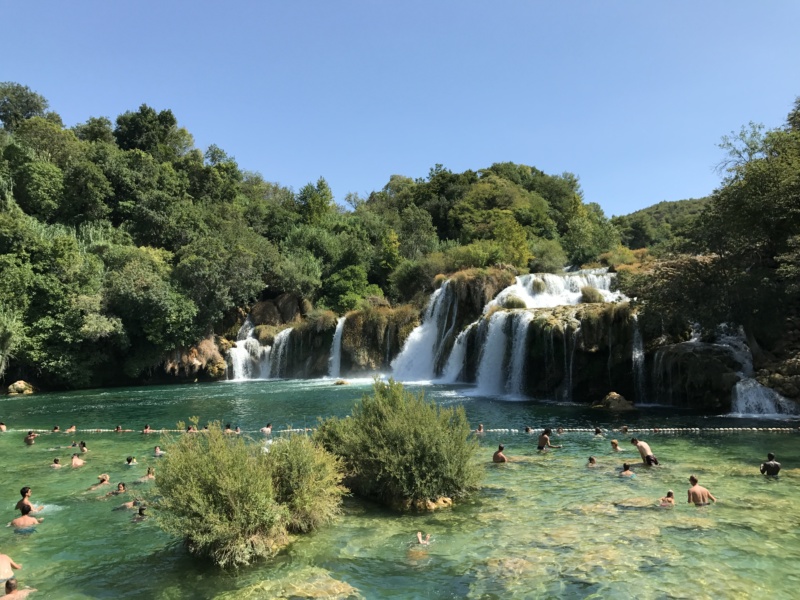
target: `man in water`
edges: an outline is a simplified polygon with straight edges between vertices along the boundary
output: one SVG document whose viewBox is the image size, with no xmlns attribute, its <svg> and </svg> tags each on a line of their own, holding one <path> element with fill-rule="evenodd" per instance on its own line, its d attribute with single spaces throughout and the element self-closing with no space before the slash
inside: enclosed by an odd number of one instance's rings
<svg viewBox="0 0 800 600">
<path fill-rule="evenodd" d="M 660 499 L 660 507 L 671 507 L 675 506 L 674 492 L 672 490 L 668 490 L 667 495 Z"/>
<path fill-rule="evenodd" d="M 138 464 L 134 456 L 128 456 L 126 459 L 126 465 L 129 466 L 134 466 Z"/>
<path fill-rule="evenodd" d="M 504 449 L 504 445 L 500 444 L 497 451 L 493 455 L 493 463 L 503 463 L 508 462 L 508 458 L 504 455 L 503 451 Z"/>
<path fill-rule="evenodd" d="M 15 510 L 19 510 L 22 511 L 25 506 L 29 507 L 31 512 L 35 513 L 43 509 L 45 507 L 41 506 L 36 507 L 30 502 L 31 490 L 30 486 L 26 486 L 20 489 L 20 493 L 22 497 L 15 506 Z"/>
<path fill-rule="evenodd" d="M 260 428 L 260 432 L 265 435 L 271 435 L 272 431 L 272 426 L 271 422 L 266 425 L 267 426 Z"/>
<path fill-rule="evenodd" d="M 14 574 L 11 568 L 18 570 L 22 568 L 22 565 L 16 563 L 8 556 L 4 554 L 0 554 L 0 583 L 4 582 L 9 579 L 13 578 Z"/>
<path fill-rule="evenodd" d="M 132 518 L 132 522 L 136 523 L 144 521 L 147 517 L 146 512 L 146 506 L 140 505 L 138 509 L 138 513 Z"/>
<path fill-rule="evenodd" d="M 716 498 L 705 487 L 698 485 L 698 480 L 693 474 L 689 479 L 692 486 L 688 491 L 688 503 L 694 503 L 696 507 L 706 506 L 710 504 L 709 500 L 716 503 Z"/>
<path fill-rule="evenodd" d="M 50 468 L 61 468 L 62 466 L 60 463 L 60 459 L 58 458 L 54 458 L 53 462 L 50 466 L 52 467 Z"/>
<path fill-rule="evenodd" d="M 65 429 L 65 433 L 75 433 L 76 431 L 76 427 L 75 425 L 71 425 L 66 431 Z"/>
<path fill-rule="evenodd" d="M 772 477 L 777 477 L 781 468 L 781 464 L 775 460 L 775 455 L 772 453 L 768 453 L 768 461 L 761 464 L 760 469 L 761 474 Z"/>
<path fill-rule="evenodd" d="M 5 594 L 3 598 L 21 599 L 27 597 L 30 593 L 38 591 L 34 588 L 26 588 L 22 590 L 18 590 L 18 583 L 16 578 L 12 577 L 5 582 Z"/>
<path fill-rule="evenodd" d="M 22 529 L 36 526 L 41 523 L 43 519 L 30 516 L 31 508 L 29 505 L 23 505 L 21 509 L 22 515 L 11 521 L 7 526 L 13 527 L 16 529 Z"/>
<path fill-rule="evenodd" d="M 623 464 L 623 469 L 620 473 L 619 476 L 625 478 L 631 478 L 635 477 L 635 473 L 630 469 L 630 464 L 626 463 Z"/>
<path fill-rule="evenodd" d="M 640 441 L 635 437 L 631 439 L 631 444 L 636 446 L 642 458 L 644 464 L 648 466 L 658 465 L 659 463 L 657 458 L 653 454 L 650 447 L 646 442 Z"/>
<path fill-rule="evenodd" d="M 538 438 L 537 449 L 541 452 L 546 451 L 550 448 L 562 448 L 562 445 L 555 446 L 551 444 L 550 440 L 551 428 L 546 428 L 543 432 Z"/>
<path fill-rule="evenodd" d="M 142 434 L 148 434 L 151 432 L 151 428 L 149 424 L 146 424 L 143 429 L 142 432 Z"/>
<path fill-rule="evenodd" d="M 93 484 L 89 489 L 88 487 L 88 491 L 93 491 L 101 487 L 110 483 L 110 475 L 104 473 L 98 476 L 99 483 Z"/>
<path fill-rule="evenodd" d="M 482 423 L 481 422 L 475 431 L 473 431 L 477 434 L 481 434 L 484 433 L 484 427 Z"/>
<path fill-rule="evenodd" d="M 0 422 L 0 432 L 5 432 L 7 431 L 7 427 L 5 423 L 4 422 Z"/>
<path fill-rule="evenodd" d="M 31 430 L 28 433 L 24 439 L 24 443 L 29 446 L 34 444 L 35 442 L 35 438 L 39 436 L 37 434 Z"/>
<path fill-rule="evenodd" d="M 57 433 L 60 432 L 60 427 L 57 425 L 55 425 L 52 431 L 53 433 Z"/>
<path fill-rule="evenodd" d="M 80 456 L 76 453 L 72 455 L 71 465 L 73 468 L 77 468 L 83 466 L 85 463 L 85 461 L 79 457 Z"/>
<path fill-rule="evenodd" d="M 597 466 L 596 458 L 593 456 L 589 456 L 588 461 L 586 466 L 592 468 Z"/>
</svg>

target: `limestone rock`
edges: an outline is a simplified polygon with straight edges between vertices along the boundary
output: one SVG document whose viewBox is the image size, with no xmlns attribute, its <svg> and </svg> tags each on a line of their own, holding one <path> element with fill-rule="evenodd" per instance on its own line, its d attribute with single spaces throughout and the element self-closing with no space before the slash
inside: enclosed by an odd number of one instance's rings
<svg viewBox="0 0 800 600">
<path fill-rule="evenodd" d="M 612 391 L 605 396 L 601 401 L 592 405 L 592 408 L 598 408 L 616 411 L 625 411 L 636 410 L 633 404 L 618 393 Z"/>
<path fill-rule="evenodd" d="M 32 385 L 22 380 L 20 380 L 15 382 L 8 386 L 7 393 L 12 396 L 21 395 L 30 395 L 34 393 L 34 389 Z"/>
</svg>

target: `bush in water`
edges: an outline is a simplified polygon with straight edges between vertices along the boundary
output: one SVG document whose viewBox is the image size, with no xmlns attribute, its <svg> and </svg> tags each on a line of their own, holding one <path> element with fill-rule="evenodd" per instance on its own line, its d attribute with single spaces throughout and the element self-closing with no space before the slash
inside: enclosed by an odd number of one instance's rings
<svg viewBox="0 0 800 600">
<path fill-rule="evenodd" d="M 208 557 L 221 567 L 243 565 L 273 554 L 288 542 L 288 532 L 305 532 L 330 522 L 339 511 L 342 494 L 340 463 L 337 458 L 317 447 L 305 435 L 276 440 L 269 453 L 242 436 L 223 433 L 219 423 L 211 423 L 203 433 L 188 433 L 166 443 L 167 450 L 156 477 L 156 489 L 161 498 L 158 504 L 158 522 L 165 531 L 185 538 L 191 553 Z"/>
<path fill-rule="evenodd" d="M 475 461 L 478 443 L 471 435 L 463 407 L 445 408 L 425 400 L 422 394 L 417 395 L 404 390 L 402 384 L 391 381 L 375 382 L 373 395 L 365 395 L 354 408 L 351 416 L 345 419 L 331 418 L 322 422 L 314 437 L 328 450 L 342 457 L 346 471 L 346 482 L 355 493 L 394 506 L 408 507 L 413 504 L 443 497 L 458 498 L 477 488 L 482 471 Z"/>
</svg>

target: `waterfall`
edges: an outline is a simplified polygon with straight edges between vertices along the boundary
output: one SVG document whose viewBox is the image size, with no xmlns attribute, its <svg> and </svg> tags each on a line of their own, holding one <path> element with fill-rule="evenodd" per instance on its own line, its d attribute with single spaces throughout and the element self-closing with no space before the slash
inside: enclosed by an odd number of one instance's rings
<svg viewBox="0 0 800 600">
<path fill-rule="evenodd" d="M 732 400 L 731 413 L 738 415 L 778 415 L 797 414 L 797 406 L 773 390 L 758 383 L 754 378 L 743 378 L 737 383 L 732 392 Z"/>
<path fill-rule="evenodd" d="M 523 395 L 524 391 L 528 345 L 527 345 L 529 326 L 533 320 L 534 314 L 528 311 L 513 313 L 514 321 L 511 348 L 511 372 L 507 387 L 507 391 L 511 394 L 516 395 Z"/>
<path fill-rule="evenodd" d="M 571 402 L 573 399 L 573 379 L 574 357 L 577 344 L 577 339 L 580 332 L 580 321 L 575 320 L 576 325 L 572 333 L 572 349 L 570 353 L 568 384 L 568 396 L 566 399 Z"/>
<path fill-rule="evenodd" d="M 638 317 L 635 313 L 632 317 L 634 326 L 632 349 L 632 360 L 634 383 L 636 395 L 636 402 L 642 403 L 645 402 L 645 392 L 646 388 L 644 364 L 644 346 L 638 322 Z"/>
<path fill-rule="evenodd" d="M 328 368 L 328 376 L 332 378 L 337 378 L 340 376 L 341 358 L 341 347 L 343 330 L 346 317 L 340 317 L 337 321 L 336 327 L 332 342 L 329 359 Z"/>
<path fill-rule="evenodd" d="M 463 370 L 465 357 L 466 357 L 467 339 L 468 334 L 472 330 L 473 324 L 462 331 L 456 339 L 445 367 L 439 383 L 454 383 L 458 381 Z"/>
<path fill-rule="evenodd" d="M 237 342 L 228 352 L 232 373 L 232 379 L 236 381 L 254 379 L 266 379 L 270 376 L 269 362 L 271 350 L 269 346 L 261 346 L 259 342 L 254 336 L 255 327 L 249 315 L 237 334 Z"/>
<path fill-rule="evenodd" d="M 503 311 L 499 311 L 490 316 L 487 335 L 481 354 L 477 375 L 477 388 L 479 393 L 487 395 L 500 395 L 505 392 L 506 372 L 504 368 L 507 338 L 505 328 L 510 313 Z"/>
<path fill-rule="evenodd" d="M 491 306 L 503 307 L 508 297 L 515 297 L 523 301 L 527 308 L 548 308 L 558 306 L 580 304 L 582 295 L 581 288 L 588 286 L 597 289 L 606 303 L 626 298 L 621 293 L 610 291 L 615 275 L 607 273 L 605 269 L 593 269 L 558 275 L 545 273 L 541 274 L 530 274 L 516 277 L 515 283 L 501 291 L 494 300 L 488 303 L 483 312 L 487 312 Z"/>
<path fill-rule="evenodd" d="M 288 350 L 292 328 L 287 328 L 278 333 L 275 337 L 273 346 L 270 353 L 269 370 L 269 374 L 270 378 L 278 378 L 282 377 L 286 374 L 288 365 Z"/>
<path fill-rule="evenodd" d="M 436 366 L 441 359 L 443 344 L 448 336 L 452 335 L 455 325 L 456 301 L 455 294 L 449 289 L 449 280 L 443 283 L 441 287 L 432 294 L 420 325 L 411 332 L 400 353 L 391 364 L 394 378 L 401 381 L 413 381 L 432 380 L 436 374 Z"/>
</svg>

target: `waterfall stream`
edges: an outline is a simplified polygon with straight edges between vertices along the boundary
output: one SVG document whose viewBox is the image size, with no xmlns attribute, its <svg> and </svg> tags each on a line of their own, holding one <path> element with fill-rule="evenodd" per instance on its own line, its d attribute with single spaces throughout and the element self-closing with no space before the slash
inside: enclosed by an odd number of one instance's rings
<svg viewBox="0 0 800 600">
<path fill-rule="evenodd" d="M 238 332 L 236 345 L 228 350 L 232 375 L 232 380 L 237 381 L 253 379 L 267 379 L 270 375 L 270 358 L 271 348 L 267 346 L 261 346 L 259 342 L 254 336 L 255 327 L 249 315 Z"/>
<path fill-rule="evenodd" d="M 506 376 L 505 361 L 507 338 L 505 328 L 510 313 L 503 311 L 499 311 L 490 316 L 487 337 L 482 349 L 477 375 L 477 392 L 486 395 L 501 395 L 505 393 Z"/>
<path fill-rule="evenodd" d="M 328 366 L 328 376 L 332 378 L 337 378 L 340 376 L 341 362 L 341 349 L 342 335 L 346 318 L 347 317 L 340 317 L 337 321 L 337 323 L 332 342 Z"/>
<path fill-rule="evenodd" d="M 634 325 L 632 349 L 632 360 L 634 384 L 636 395 L 636 402 L 641 403 L 645 403 L 645 393 L 646 387 L 644 363 L 645 358 L 643 341 L 640 330 L 637 315 L 633 313 L 632 317 Z"/>
</svg>

